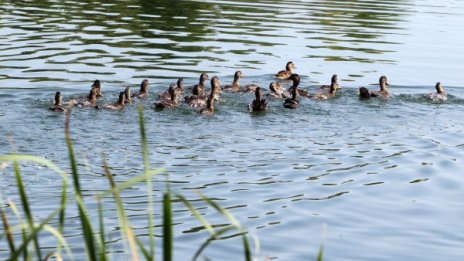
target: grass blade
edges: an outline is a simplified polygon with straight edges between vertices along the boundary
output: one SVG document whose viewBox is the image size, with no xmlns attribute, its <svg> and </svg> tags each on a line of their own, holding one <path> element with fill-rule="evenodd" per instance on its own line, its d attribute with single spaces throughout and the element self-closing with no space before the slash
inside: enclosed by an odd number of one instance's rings
<svg viewBox="0 0 464 261">
<path fill-rule="evenodd" d="M 317 258 L 317 261 L 322 261 L 323 259 L 323 245 L 321 245 L 319 251 Z"/>
<path fill-rule="evenodd" d="M 171 201 L 171 197 L 169 189 L 168 190 L 168 191 L 164 193 L 163 198 L 163 260 L 166 261 L 171 261 L 173 257 L 172 255 L 173 253 L 173 231 L 172 216 Z"/>
<path fill-rule="evenodd" d="M 111 188 L 113 192 L 113 196 L 117 207 L 118 219 L 120 223 L 121 229 L 122 227 L 121 233 L 125 232 L 129 245 L 130 251 L 132 255 L 132 260 L 137 261 L 139 260 L 137 251 L 136 246 L 135 236 L 132 229 L 129 224 L 127 217 L 125 213 L 121 198 L 120 197 L 119 192 L 111 174 L 107 164 L 103 158 L 103 165 L 105 173 L 109 181 Z"/>
<path fill-rule="evenodd" d="M 148 225 L 149 243 L 150 255 L 152 260 L 154 260 L 155 250 L 155 243 L 154 226 L 153 215 L 154 217 L 153 196 L 152 181 L 150 173 L 149 174 L 150 168 L 150 164 L 147 138 L 145 126 L 144 122 L 143 107 L 144 106 L 140 105 L 138 107 L 139 122 L 139 126 L 141 138 L 142 148 L 142 153 L 144 164 L 144 171 L 146 178 L 147 191 L 148 203 L 147 210 L 148 208 Z"/>
<path fill-rule="evenodd" d="M 194 261 L 200 256 L 203 251 L 211 242 L 215 240 L 220 236 L 225 233 L 234 229 L 236 228 L 233 226 L 228 226 L 226 227 L 221 229 L 216 232 L 213 233 L 200 247 L 197 251 L 192 259 L 192 261 Z"/>
<path fill-rule="evenodd" d="M 182 196 L 177 194 L 176 197 L 182 201 L 187 207 L 189 210 L 202 225 L 208 230 L 210 234 L 214 235 L 215 233 L 215 232 L 212 226 L 206 220 L 192 205 L 186 198 Z"/>
<path fill-rule="evenodd" d="M 94 248 L 96 247 L 92 229 L 87 212 L 83 203 L 82 194 L 79 180 L 79 176 L 77 168 L 77 163 L 75 157 L 73 146 L 70 133 L 70 114 L 71 110 L 68 110 L 66 114 L 65 125 L 65 136 L 70 162 L 75 192 L 75 196 L 78 206 L 79 216 L 81 223 L 83 229 L 85 242 L 88 259 L 92 261 L 97 261 L 97 250 Z"/>
<path fill-rule="evenodd" d="M 4 229 L 8 243 L 10 251 L 11 252 L 15 252 L 15 247 L 14 240 L 10 225 L 9 226 L 8 219 L 5 212 L 4 213 L 3 208 L 1 204 L 0 205 L 0 213 L 2 220 Z"/>
<path fill-rule="evenodd" d="M 105 233 L 103 217 L 103 208 L 102 204 L 101 199 L 100 197 L 97 197 L 98 205 L 98 213 L 100 232 L 100 251 L 99 260 L 101 261 L 105 261 L 107 260 L 106 253 L 106 248 Z"/>
<path fill-rule="evenodd" d="M 29 205 L 29 204 L 22 179 L 19 168 L 18 162 L 14 161 L 13 163 L 15 175 L 16 180 L 21 202 L 26 218 L 26 220 L 30 230 L 32 231 L 33 227 L 33 219 Z M 37 237 L 34 237 L 33 239 L 36 253 L 38 258 L 38 260 L 42 260 L 42 257 L 39 243 Z"/>
</svg>

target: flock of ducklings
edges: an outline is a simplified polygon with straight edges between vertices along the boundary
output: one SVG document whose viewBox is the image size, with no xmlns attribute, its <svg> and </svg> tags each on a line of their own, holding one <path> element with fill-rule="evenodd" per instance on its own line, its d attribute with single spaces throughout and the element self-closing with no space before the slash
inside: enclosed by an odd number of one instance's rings
<svg viewBox="0 0 464 261">
<path fill-rule="evenodd" d="M 268 109 L 268 104 L 263 94 L 262 88 L 254 84 L 248 85 L 242 88 L 239 81 L 243 76 L 242 71 L 237 71 L 234 76 L 233 84 L 222 87 L 221 89 L 219 79 L 216 75 L 211 78 L 211 91 L 206 93 L 205 81 L 209 80 L 209 76 L 205 73 L 201 74 L 198 84 L 194 85 L 191 89 L 192 94 L 182 98 L 181 96 L 184 91 L 183 78 L 179 79 L 176 84 L 172 84 L 167 91 L 159 94 L 158 99 L 154 104 L 156 108 L 160 109 L 177 107 L 182 100 L 191 107 L 200 108 L 197 113 L 208 115 L 214 115 L 214 102 L 219 100 L 221 92 L 255 92 L 255 98 L 248 106 L 249 111 L 264 111 Z M 340 88 L 337 75 L 332 76 L 330 85 L 324 85 L 316 92 L 311 94 L 307 91 L 298 88 L 300 81 L 300 76 L 292 71 L 297 68 L 292 62 L 288 62 L 286 66 L 286 70 L 279 71 L 274 77 L 284 80 L 291 80 L 294 84 L 287 90 L 278 83 L 274 82 L 270 83 L 269 90 L 265 96 L 272 99 L 285 99 L 283 104 L 284 108 L 295 109 L 299 107 L 299 97 L 301 96 L 316 100 L 325 100 L 330 99 L 336 96 L 336 92 Z M 56 92 L 54 105 L 49 108 L 52 111 L 56 111 L 65 112 L 73 106 L 100 108 L 97 105 L 97 99 L 102 97 L 101 88 L 101 84 L 99 80 L 95 80 L 88 96 L 78 99 L 72 99 L 63 104 L 60 92 Z M 133 98 L 141 99 L 145 99 L 149 96 L 148 87 L 148 80 L 144 79 L 141 84 L 140 89 L 137 93 L 131 93 L 129 86 L 119 94 L 118 102 L 103 105 L 102 109 L 117 110 L 123 109 L 125 105 L 133 102 Z M 371 91 L 364 87 L 359 87 L 359 97 L 365 99 L 376 97 L 387 99 L 391 97 L 387 88 L 388 84 L 386 76 L 381 76 L 379 80 L 380 91 Z M 439 81 L 436 85 L 436 92 L 425 95 L 427 99 L 437 102 L 443 102 L 447 100 L 447 95 Z"/>
</svg>

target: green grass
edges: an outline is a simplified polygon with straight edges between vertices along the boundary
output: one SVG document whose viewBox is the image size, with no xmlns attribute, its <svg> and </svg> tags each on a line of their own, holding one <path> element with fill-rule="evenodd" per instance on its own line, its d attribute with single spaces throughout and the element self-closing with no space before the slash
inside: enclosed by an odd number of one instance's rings
<svg viewBox="0 0 464 261">
<path fill-rule="evenodd" d="M 111 260 L 113 245 L 105 236 L 104 209 L 102 199 L 110 196 L 116 205 L 117 214 L 121 235 L 125 246 L 124 251 L 131 256 L 131 260 L 155 260 L 155 223 L 153 219 L 155 206 L 153 200 L 152 183 L 153 177 L 166 171 L 150 169 L 149 152 L 144 123 L 143 108 L 139 106 L 139 121 L 144 169 L 142 174 L 117 185 L 106 161 L 102 156 L 103 167 L 109 186 L 109 190 L 99 193 L 94 199 L 97 203 L 98 229 L 92 226 L 91 219 L 85 203 L 93 199 L 88 197 L 84 199 L 81 186 L 77 160 L 74 151 L 70 127 L 70 115 L 69 110 L 66 115 L 64 136 L 66 141 L 74 193 L 68 193 L 68 174 L 49 160 L 35 156 L 14 154 L 0 155 L 0 162 L 12 162 L 22 212 L 16 206 L 13 202 L 9 201 L 6 209 L 0 194 L 0 214 L 4 235 L 0 235 L 0 240 L 6 240 L 10 252 L 8 260 L 47 260 L 51 258 L 55 260 L 74 260 L 72 250 L 68 245 L 63 235 L 66 224 L 65 214 L 67 208 L 73 204 L 77 204 L 78 214 L 83 241 L 85 245 L 87 260 Z M 186 206 L 192 217 L 197 219 L 209 236 L 192 255 L 192 260 L 196 260 L 201 257 L 205 249 L 222 236 L 234 233 L 241 238 L 244 260 L 252 261 L 252 254 L 248 232 L 231 213 L 203 194 L 198 194 L 203 203 L 216 211 L 228 221 L 229 225 L 219 228 L 214 228 L 184 196 L 172 193 L 168 185 L 164 193 L 160 208 L 162 212 L 162 244 L 160 256 L 166 261 L 174 260 L 175 246 L 173 228 L 173 218 L 172 203 L 174 199 Z M 46 217 L 41 220 L 34 219 L 30 204 L 18 162 L 34 163 L 46 167 L 61 177 L 61 185 L 60 202 L 56 209 Z M 132 228 L 120 195 L 121 191 L 141 182 L 145 182 L 147 189 L 147 205 L 148 245 L 143 244 Z M 41 233 L 50 233 L 56 240 L 56 247 L 50 251 L 50 247 L 42 248 L 40 243 Z M 255 237 L 254 244 L 259 252 L 259 241 Z M 322 260 L 322 246 L 319 252 L 318 260 Z M 13 217 L 16 225 L 9 225 Z M 63 249 L 66 253 L 63 257 Z M 23 212 L 25 219 L 21 216 Z M 54 228 L 51 224 L 56 224 Z"/>
</svg>

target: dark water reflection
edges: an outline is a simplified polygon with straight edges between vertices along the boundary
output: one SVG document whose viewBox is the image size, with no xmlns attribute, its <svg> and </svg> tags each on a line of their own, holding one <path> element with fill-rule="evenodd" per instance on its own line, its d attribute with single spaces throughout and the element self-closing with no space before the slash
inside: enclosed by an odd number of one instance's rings
<svg viewBox="0 0 464 261">
<path fill-rule="evenodd" d="M 224 94 L 213 118 L 198 117 L 187 105 L 174 110 L 154 111 L 154 96 L 144 103 L 152 166 L 168 169 L 170 189 L 191 199 L 198 210 L 217 228 L 228 223 L 198 199 L 197 190 L 207 195 L 229 210 L 262 241 L 259 259 L 296 260 L 315 259 L 317 248 L 325 237 L 321 230 L 325 223 L 328 227 L 325 249 L 326 259 L 338 260 L 462 260 L 463 179 L 461 173 L 464 150 L 462 119 L 464 96 L 460 74 L 463 68 L 459 54 L 464 52 L 460 39 L 464 8 L 459 1 L 434 2 L 430 1 L 260 1 L 3 1 L 0 9 L 0 154 L 9 153 L 14 145 L 20 153 L 40 155 L 67 169 L 68 162 L 63 135 L 63 115 L 47 112 L 55 91 L 60 90 L 66 98 L 84 94 L 95 78 L 102 80 L 105 96 L 102 103 L 113 101 L 124 86 L 134 86 L 148 77 L 153 95 L 165 90 L 174 79 L 184 76 L 187 87 L 194 84 L 202 71 L 220 75 L 223 84 L 231 82 L 234 70 L 241 69 L 245 75 L 244 83 L 258 83 L 266 87 L 274 79 L 271 75 L 291 60 L 297 64 L 303 88 L 315 91 L 319 83 L 327 83 L 332 73 L 338 73 L 344 88 L 336 99 L 324 102 L 304 100 L 297 111 L 284 110 L 280 101 L 270 101 L 271 110 L 264 114 L 250 114 L 244 109 L 251 99 L 249 94 Z M 118 183 L 140 174 L 142 169 L 136 106 L 132 105 L 119 112 L 78 109 L 72 112 L 72 130 L 89 209 L 97 209 L 93 195 L 109 188 L 101 166 L 100 154 L 106 157 Z M 56 175 L 37 165 L 21 164 L 36 218 L 44 218 L 58 202 L 57 191 L 61 188 Z M 189 259 L 208 235 L 177 200 L 173 207 L 175 214 L 176 260 Z M 136 232 L 145 242 L 147 233 L 145 185 L 139 184 L 123 192 L 124 203 Z M 389 101 L 359 101 L 355 87 L 377 82 L 380 74 L 388 75 L 395 98 Z M 215 260 L 237 260 L 242 258 L 239 238 L 217 241 L 205 254 Z M 124 258 L 114 203 L 108 197 L 105 201 L 105 218 L 116 258 Z M 84 259 L 77 210 L 70 207 L 65 235 L 79 260 Z M 9 167 L 0 170 L 0 190 L 3 197 L 18 201 L 14 178 Z M 430 104 L 423 97 L 439 79 L 450 95 L 446 104 Z M 167 181 L 165 176 L 158 176 L 154 190 L 157 204 Z M 0 258 L 7 255 L 5 241 L 0 241 Z M 54 246 L 54 240 L 44 234 L 47 246 Z M 158 208 L 154 216 L 161 224 Z"/>
</svg>

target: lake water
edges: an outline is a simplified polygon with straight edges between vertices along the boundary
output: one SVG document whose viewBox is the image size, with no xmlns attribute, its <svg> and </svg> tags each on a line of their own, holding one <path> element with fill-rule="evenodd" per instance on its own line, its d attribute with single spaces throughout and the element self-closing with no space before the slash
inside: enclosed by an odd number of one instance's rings
<svg viewBox="0 0 464 261">
<path fill-rule="evenodd" d="M 143 101 L 152 167 L 167 169 L 171 190 L 196 201 L 198 190 L 229 210 L 261 243 L 258 260 L 315 260 L 320 243 L 324 243 L 325 260 L 464 260 L 464 177 L 462 172 L 464 153 L 464 91 L 462 80 L 464 5 L 463 1 L 353 1 L 150 1 L 2 1 L 0 12 L 0 155 L 16 150 L 22 154 L 40 155 L 68 170 L 68 161 L 64 137 L 64 115 L 47 111 L 57 90 L 66 98 L 87 94 L 93 80 L 101 79 L 104 97 L 101 104 L 115 100 L 118 92 L 131 85 L 134 92 L 142 79 L 149 78 L 151 97 Z M 270 101 L 270 110 L 264 114 L 251 114 L 244 109 L 254 96 L 250 94 L 223 94 L 214 117 L 201 117 L 185 105 L 175 110 L 155 111 L 153 104 L 155 97 L 179 77 L 184 77 L 187 87 L 195 84 L 201 72 L 219 76 L 222 84 L 230 83 L 236 70 L 240 69 L 245 76 L 241 84 L 256 83 L 267 88 L 275 72 L 283 69 L 287 61 L 294 61 L 302 78 L 301 87 L 313 92 L 322 84 L 328 84 L 332 74 L 337 73 L 343 88 L 335 99 L 327 101 L 302 100 L 300 108 L 294 111 L 283 108 L 281 100 Z M 135 177 L 143 171 L 136 104 L 117 112 L 77 108 L 71 112 L 71 127 L 88 208 L 94 213 L 97 206 L 93 196 L 109 188 L 101 167 L 103 154 L 119 182 Z M 23 163 L 21 167 L 35 217 L 44 218 L 57 207 L 61 183 L 56 175 L 40 166 Z M 180 202 L 174 202 L 175 238 L 175 260 L 189 260 L 208 234 Z M 123 199 L 136 233 L 146 242 L 146 189 L 142 183 L 124 192 Z M 216 242 L 204 253 L 213 260 L 238 260 L 242 258 L 240 241 L 237 237 Z M 375 90 L 380 75 L 388 76 L 393 100 L 359 101 L 356 87 L 363 85 Z M 65 236 L 78 260 L 85 258 L 76 210 L 69 207 Z M 124 260 L 114 205 L 108 198 L 105 210 L 105 221 L 112 241 L 114 260 Z M 0 189 L 2 197 L 19 203 L 12 167 L 0 168 Z M 423 98 L 424 93 L 433 92 L 436 81 L 441 81 L 450 96 L 445 104 L 430 103 Z M 204 203 L 196 202 L 195 206 L 216 226 L 229 223 Z M 166 176 L 155 177 L 155 201 L 159 201 L 166 184 Z M 0 258 L 9 255 L 5 239 L 0 237 Z M 45 233 L 43 245 L 54 247 L 53 238 Z"/>
</svg>

